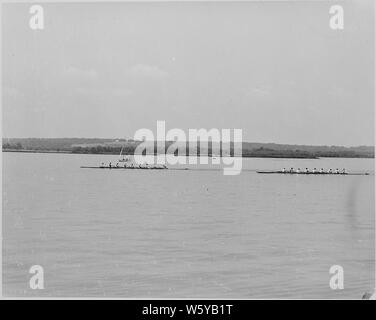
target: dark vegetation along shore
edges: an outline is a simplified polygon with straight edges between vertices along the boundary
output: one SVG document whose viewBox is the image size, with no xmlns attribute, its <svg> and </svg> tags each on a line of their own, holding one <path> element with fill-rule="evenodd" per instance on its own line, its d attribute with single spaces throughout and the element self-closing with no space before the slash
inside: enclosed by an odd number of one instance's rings
<svg viewBox="0 0 376 320">
<path fill-rule="evenodd" d="M 14 152 L 67 153 L 90 154 L 120 154 L 122 147 L 124 155 L 130 155 L 134 154 L 136 148 L 142 141 L 119 139 L 57 138 L 3 138 L 2 145 L 3 152 Z M 268 143 L 259 143 L 243 142 L 242 149 L 242 157 L 289 158 L 308 158 L 331 157 L 356 158 L 374 158 L 374 147 L 370 146 L 347 147 L 339 146 L 317 146 L 295 145 Z M 209 142 L 208 151 L 209 156 L 216 156 L 220 155 L 220 150 L 214 149 Z M 154 153 L 160 153 L 164 150 L 158 150 L 155 142 Z M 173 143 L 171 142 L 166 142 L 165 150 Z M 189 153 L 187 147 L 187 155 Z"/>
</svg>

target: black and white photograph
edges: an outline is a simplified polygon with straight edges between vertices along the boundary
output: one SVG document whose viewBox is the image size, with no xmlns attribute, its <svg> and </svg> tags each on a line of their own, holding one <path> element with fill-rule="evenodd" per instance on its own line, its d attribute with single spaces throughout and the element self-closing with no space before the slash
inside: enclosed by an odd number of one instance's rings
<svg viewBox="0 0 376 320">
<path fill-rule="evenodd" d="M 177 315 L 214 314 L 231 315 L 231 304 L 207 307 L 193 304 L 182 310 L 171 307 L 159 308 L 148 303 L 147 299 L 169 299 L 255 300 L 376 300 L 375 281 L 375 6 L 373 0 L 311 1 L 156 1 L 2 1 L 1 6 L 1 58 L 2 206 L 1 281 L 2 297 L 9 299 L 145 299 L 139 316 L 165 315 L 169 319 Z"/>
</svg>

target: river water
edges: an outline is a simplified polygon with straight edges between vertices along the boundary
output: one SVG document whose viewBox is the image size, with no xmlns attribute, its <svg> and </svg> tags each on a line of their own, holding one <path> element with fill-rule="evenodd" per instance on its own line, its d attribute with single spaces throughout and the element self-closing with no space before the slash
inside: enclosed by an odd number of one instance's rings
<svg viewBox="0 0 376 320">
<path fill-rule="evenodd" d="M 214 166 L 200 166 L 200 170 L 107 170 L 83 169 L 79 167 L 115 160 L 117 156 L 65 154 L 3 153 L 3 294 L 8 296 L 167 298 L 361 298 L 364 292 L 373 290 L 375 281 L 375 236 L 374 175 L 362 176 L 262 175 L 254 171 L 261 169 L 269 170 L 294 167 L 345 168 L 349 171 L 374 172 L 374 159 L 243 159 L 243 170 L 240 175 L 226 176 Z M 31 290 L 29 284 L 29 268 L 34 265 L 41 265 L 44 271 L 44 290 Z M 331 265 L 341 265 L 344 270 L 344 290 L 332 290 L 329 286 Z"/>
</svg>

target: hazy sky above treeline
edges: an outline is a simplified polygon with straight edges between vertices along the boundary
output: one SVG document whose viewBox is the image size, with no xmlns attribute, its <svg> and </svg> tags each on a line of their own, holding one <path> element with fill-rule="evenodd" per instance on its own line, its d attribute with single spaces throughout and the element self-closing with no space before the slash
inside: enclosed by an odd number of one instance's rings
<svg viewBox="0 0 376 320">
<path fill-rule="evenodd" d="M 29 4 L 3 4 L 2 47 L 3 137 L 71 137 L 132 138 L 137 129 L 148 128 L 156 132 L 156 120 L 166 120 L 167 129 L 180 128 L 187 132 L 189 128 L 242 128 L 244 141 L 323 145 L 374 145 L 374 29 L 372 1 L 344 1 L 345 30 L 333 30 L 329 28 L 329 2 L 291 2 L 213 3 L 136 3 L 44 4 L 45 29 L 36 31 L 29 28 Z"/>
</svg>

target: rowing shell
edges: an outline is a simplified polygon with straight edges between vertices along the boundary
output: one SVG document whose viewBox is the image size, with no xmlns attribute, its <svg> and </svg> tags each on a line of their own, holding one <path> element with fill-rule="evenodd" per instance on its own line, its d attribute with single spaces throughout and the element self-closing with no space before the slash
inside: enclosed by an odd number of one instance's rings
<svg viewBox="0 0 376 320">
<path fill-rule="evenodd" d="M 309 172 L 299 172 L 301 173 L 293 172 L 274 171 L 256 171 L 257 173 L 264 174 L 287 174 L 306 175 L 369 175 L 369 173 L 325 173 L 315 172 L 317 173 Z"/>
<path fill-rule="evenodd" d="M 138 170 L 142 169 L 147 170 L 163 170 L 168 168 L 160 167 L 121 167 L 111 166 L 113 167 L 105 166 L 81 166 L 80 168 L 98 169 L 131 169 Z"/>
</svg>

